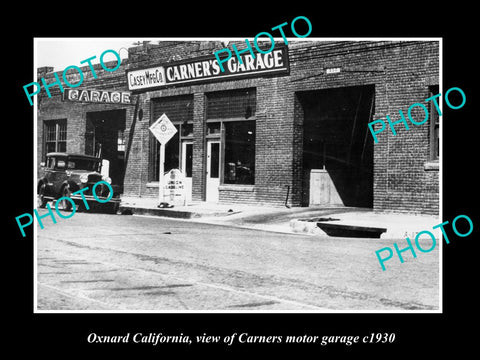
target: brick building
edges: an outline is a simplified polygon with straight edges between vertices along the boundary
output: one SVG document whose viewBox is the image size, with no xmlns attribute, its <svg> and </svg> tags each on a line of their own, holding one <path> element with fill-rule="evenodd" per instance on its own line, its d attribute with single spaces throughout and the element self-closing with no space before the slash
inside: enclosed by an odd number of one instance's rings
<svg viewBox="0 0 480 360">
<path fill-rule="evenodd" d="M 287 48 L 278 44 L 270 54 L 259 54 L 254 58 L 247 52 L 242 55 L 243 65 L 234 57 L 224 64 L 226 72 L 220 72 L 213 54 L 227 45 L 219 41 L 166 41 L 129 48 L 129 58 L 118 71 L 85 81 L 85 89 L 129 91 L 130 104 L 101 104 L 73 102 L 45 98 L 40 101 L 38 122 L 39 162 L 46 151 L 45 137 L 40 130 L 56 119 L 67 119 L 66 151 L 92 153 L 89 137 L 92 125 L 104 118 L 117 130 L 117 142 L 123 146 L 124 178 L 124 197 L 158 197 L 159 144 L 149 131 L 150 127 L 164 112 L 179 131 L 165 147 L 165 172 L 176 167 L 184 172 L 188 201 L 282 205 L 286 202 L 292 206 L 335 205 L 370 207 L 374 209 L 430 214 L 439 213 L 438 119 L 433 110 L 427 123 L 406 130 L 402 124 L 396 124 L 397 136 L 388 131 L 379 134 L 375 145 L 366 123 L 389 115 L 395 120 L 399 118 L 398 112 L 439 92 L 439 41 L 291 41 Z M 244 42 L 238 40 L 237 47 L 244 47 Z"/>
<path fill-rule="evenodd" d="M 45 160 L 45 155 L 50 152 L 66 152 L 99 156 L 109 161 L 109 173 L 113 183 L 119 185 L 123 184 L 124 176 L 125 146 L 125 138 L 124 134 L 128 110 L 132 107 L 130 93 L 126 91 L 125 68 L 128 61 L 124 59 L 119 68 L 113 72 L 106 71 L 98 64 L 93 66 L 97 78 L 94 77 L 88 65 L 81 67 L 84 77 L 83 81 L 79 87 L 73 88 L 68 88 L 62 80 L 64 90 L 63 94 L 58 85 L 50 87 L 51 98 L 42 90 L 37 98 L 38 103 L 37 118 L 37 160 L 38 164 Z M 39 82 L 42 77 L 49 85 L 55 81 L 55 74 L 52 67 L 37 68 L 37 76 Z M 80 78 L 79 72 L 71 71 L 66 74 L 67 81 L 72 84 L 78 83 Z M 111 68 L 115 68 L 117 61 L 105 63 Z M 57 72 L 58 79 L 62 79 L 62 71 Z"/>
</svg>

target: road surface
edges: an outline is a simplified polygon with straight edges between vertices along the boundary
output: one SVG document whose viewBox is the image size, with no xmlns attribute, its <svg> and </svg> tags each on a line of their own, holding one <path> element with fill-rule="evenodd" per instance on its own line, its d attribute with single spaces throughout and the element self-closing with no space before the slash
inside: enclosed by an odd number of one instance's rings
<svg viewBox="0 0 480 360">
<path fill-rule="evenodd" d="M 48 216 L 44 220 L 45 229 L 37 228 L 37 310 L 162 311 L 203 311 L 210 310 L 231 312 L 244 311 L 304 311 L 427 310 L 439 310 L 439 247 L 429 253 L 420 253 L 415 259 L 408 253 L 403 253 L 406 262 L 401 264 L 396 257 L 386 263 L 387 271 L 382 271 L 374 252 L 384 246 L 392 246 L 393 241 L 375 239 L 323 238 L 307 235 L 285 234 L 173 219 L 135 216 L 86 213 L 75 213 L 70 219 L 59 219 L 54 225 Z"/>
</svg>

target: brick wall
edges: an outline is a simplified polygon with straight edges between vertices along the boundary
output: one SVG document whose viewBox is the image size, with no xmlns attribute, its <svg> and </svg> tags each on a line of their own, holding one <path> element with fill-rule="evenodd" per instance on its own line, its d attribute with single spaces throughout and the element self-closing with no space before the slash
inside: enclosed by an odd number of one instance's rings
<svg viewBox="0 0 480 360">
<path fill-rule="evenodd" d="M 205 197 L 205 174 L 204 176 L 206 146 L 205 137 L 206 132 L 205 113 L 206 100 L 203 93 L 194 93 L 194 109 L 193 132 L 194 139 L 193 144 L 192 175 L 192 200 L 203 200 Z"/>
<path fill-rule="evenodd" d="M 409 41 L 397 42 L 380 41 L 376 42 L 327 42 L 291 41 L 289 47 L 290 74 L 198 84 L 179 85 L 131 95 L 132 106 L 126 106 L 126 121 L 125 138 L 130 147 L 124 187 L 125 196 L 158 196 L 158 187 L 149 181 L 148 174 L 152 166 L 149 154 L 152 139 L 148 129 L 151 118 L 151 100 L 160 97 L 194 94 L 193 145 L 193 200 L 205 199 L 205 173 L 206 131 L 205 116 L 206 96 L 209 92 L 238 89 L 255 88 L 257 98 L 256 117 L 255 186 L 220 186 L 220 202 L 237 202 L 259 204 L 284 205 L 288 185 L 290 189 L 289 205 L 302 206 L 303 177 L 302 156 L 304 110 L 297 96 L 301 92 L 352 86 L 373 85 L 375 89 L 374 120 L 390 115 L 394 119 L 399 119 L 398 108 L 406 112 L 409 106 L 428 97 L 428 87 L 438 84 L 438 43 Z M 374 209 L 419 213 L 437 214 L 439 203 L 439 172 L 424 165 L 429 161 L 429 125 L 414 126 L 409 123 L 410 131 L 403 130 L 401 124 L 395 125 L 398 135 L 394 137 L 388 129 L 378 135 L 379 143 L 374 145 Z M 112 73 L 105 72 L 97 65 L 98 80 L 86 75 L 82 88 L 126 90 L 125 70 L 159 65 L 168 62 L 209 55 L 225 47 L 223 43 L 215 41 L 167 41 L 160 44 L 147 44 L 129 49 L 128 64 L 125 60 L 121 68 Z M 114 105 L 62 103 L 59 90 L 52 89 L 53 97 L 40 96 L 38 136 L 40 149 L 42 142 L 42 120 L 68 118 L 68 151 L 82 152 L 86 112 L 119 107 Z M 144 118 L 140 121 L 134 105 L 137 100 Z M 340 73 L 326 74 L 324 69 L 340 67 Z M 46 79 L 53 79 L 53 74 L 46 73 Z M 83 67 L 84 72 L 88 74 L 88 67 Z"/>
<path fill-rule="evenodd" d="M 438 84 L 438 42 L 400 42 L 346 43 L 325 43 L 320 45 L 304 44 L 291 44 L 290 51 L 292 91 L 301 91 L 371 84 L 375 85 L 375 114 L 373 119 L 385 118 L 390 113 L 392 119 L 399 119 L 398 109 L 402 109 L 406 115 L 409 106 L 414 103 L 422 103 L 429 95 L 429 86 Z M 410 131 L 403 130 L 401 124 L 395 126 L 398 136 L 393 136 L 389 129 L 378 136 L 378 144 L 374 144 L 374 209 L 417 213 L 438 214 L 439 208 L 439 180 L 438 171 L 427 171 L 425 167 L 429 156 L 429 123 L 416 127 L 409 123 Z M 341 67 L 343 72 L 328 75 L 322 72 L 323 68 Z M 296 172 L 297 184 L 300 180 L 301 174 Z M 296 105 L 299 119 L 302 110 Z"/>
</svg>

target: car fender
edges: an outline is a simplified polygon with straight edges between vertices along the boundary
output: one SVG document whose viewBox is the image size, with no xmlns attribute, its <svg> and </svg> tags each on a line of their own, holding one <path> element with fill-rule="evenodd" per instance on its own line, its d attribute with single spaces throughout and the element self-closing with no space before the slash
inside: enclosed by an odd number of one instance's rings
<svg viewBox="0 0 480 360">
<path fill-rule="evenodd" d="M 37 194 L 42 184 L 46 185 L 45 186 L 45 191 L 44 195 L 48 195 L 49 190 L 47 178 L 43 178 L 39 180 L 37 184 Z"/>
</svg>

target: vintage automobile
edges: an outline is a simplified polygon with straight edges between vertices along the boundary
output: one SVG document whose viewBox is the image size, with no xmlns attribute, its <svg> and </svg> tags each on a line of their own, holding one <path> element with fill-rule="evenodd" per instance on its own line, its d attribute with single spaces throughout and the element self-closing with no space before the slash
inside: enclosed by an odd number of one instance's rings
<svg viewBox="0 0 480 360">
<path fill-rule="evenodd" d="M 111 179 L 107 176 L 101 174 L 102 159 L 93 156 L 67 153 L 54 152 L 46 154 L 46 162 L 41 164 L 39 171 L 37 189 L 37 207 L 44 208 L 49 200 L 56 200 L 63 197 L 70 197 L 78 207 L 78 211 L 85 210 L 84 202 L 82 198 L 82 193 L 90 209 L 101 209 L 115 213 L 119 208 L 121 187 L 114 185 L 110 185 L 113 190 L 113 195 L 111 196 L 109 187 L 103 183 L 96 186 L 95 191 L 95 195 L 100 202 L 96 200 L 92 192 L 94 185 L 98 182 L 103 180 L 111 184 Z M 72 202 L 66 200 L 61 200 L 57 207 L 62 210 L 72 210 Z M 88 189 L 79 194 L 73 195 L 71 194 L 88 186 Z M 110 197 L 112 198 L 107 202 L 103 202 Z"/>
</svg>

